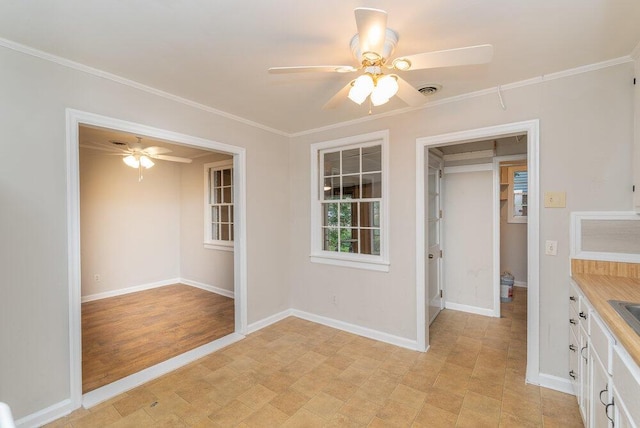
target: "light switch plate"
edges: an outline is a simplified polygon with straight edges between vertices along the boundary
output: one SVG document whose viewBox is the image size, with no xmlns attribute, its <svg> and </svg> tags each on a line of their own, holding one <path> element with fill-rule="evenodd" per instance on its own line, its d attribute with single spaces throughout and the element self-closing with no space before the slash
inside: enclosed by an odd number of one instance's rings
<svg viewBox="0 0 640 428">
<path fill-rule="evenodd" d="M 544 206 L 547 208 L 562 208 L 566 207 L 566 192 L 544 192 Z"/>
<path fill-rule="evenodd" d="M 557 241 L 549 240 L 547 240 L 545 244 L 545 254 L 548 255 L 556 256 L 557 254 Z"/>
</svg>

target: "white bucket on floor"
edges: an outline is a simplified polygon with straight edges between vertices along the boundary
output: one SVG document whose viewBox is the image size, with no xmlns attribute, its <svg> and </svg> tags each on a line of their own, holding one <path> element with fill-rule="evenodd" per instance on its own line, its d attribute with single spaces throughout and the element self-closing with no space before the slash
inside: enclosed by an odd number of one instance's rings
<svg viewBox="0 0 640 428">
<path fill-rule="evenodd" d="M 513 294 L 514 276 L 508 272 L 504 272 L 501 276 L 501 283 L 500 281 L 501 289 L 501 302 L 505 303 L 513 301 Z"/>
</svg>

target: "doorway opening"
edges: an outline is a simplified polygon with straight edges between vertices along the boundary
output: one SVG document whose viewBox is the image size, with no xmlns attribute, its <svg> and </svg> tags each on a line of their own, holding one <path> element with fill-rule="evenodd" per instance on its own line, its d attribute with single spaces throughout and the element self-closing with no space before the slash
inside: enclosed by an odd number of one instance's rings
<svg viewBox="0 0 640 428">
<path fill-rule="evenodd" d="M 527 267 L 526 280 L 526 323 L 526 379 L 528 383 L 539 384 L 539 328 L 538 324 L 539 314 L 538 268 L 539 264 L 538 151 L 538 121 L 534 120 L 418 139 L 416 147 L 417 171 L 416 191 L 417 247 L 416 256 L 417 274 L 416 289 L 418 297 L 418 348 L 427 351 L 429 343 L 429 323 L 436 318 L 431 314 L 434 298 L 429 284 L 436 277 L 443 295 L 440 307 L 496 317 L 500 317 L 500 177 L 499 162 L 512 161 L 514 157 L 522 158 L 522 154 L 502 153 L 498 157 L 493 147 L 496 140 L 509 139 L 526 145 L 527 183 L 526 263 Z M 430 235 L 433 231 L 432 185 L 428 180 L 434 176 L 428 172 L 434 163 L 434 159 L 441 159 L 444 171 L 437 194 L 441 202 L 439 245 L 446 262 L 440 261 L 440 274 L 434 276 L 431 256 L 434 240 Z M 484 276 L 485 290 L 481 293 L 473 289 L 471 300 L 458 299 L 468 291 L 459 285 L 462 279 L 455 276 L 466 269 L 456 268 L 455 258 L 475 257 L 484 249 L 483 269 L 467 270 L 467 274 Z M 452 286 L 448 291 L 447 285 L 451 279 L 456 281 L 458 289 Z M 489 149 L 480 147 L 479 142 L 491 145 Z M 466 243 L 484 245 L 475 249 Z M 470 158 L 485 159 L 470 163 Z M 452 242 L 464 242 L 466 245 L 453 245 Z M 474 253 L 466 254 L 467 249 Z"/>
<path fill-rule="evenodd" d="M 246 241 L 245 150 L 241 148 L 133 123 L 73 110 L 67 110 L 68 209 L 69 213 L 70 381 L 73 408 L 89 407 L 179 367 L 242 338 L 246 328 Z"/>
</svg>

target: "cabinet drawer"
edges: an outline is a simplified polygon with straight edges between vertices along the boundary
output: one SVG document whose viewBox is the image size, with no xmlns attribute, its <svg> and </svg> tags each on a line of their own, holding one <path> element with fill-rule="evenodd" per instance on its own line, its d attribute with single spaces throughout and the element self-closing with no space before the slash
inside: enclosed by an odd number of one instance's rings
<svg viewBox="0 0 640 428">
<path fill-rule="evenodd" d="M 595 312 L 592 312 L 589 319 L 590 327 L 591 351 L 597 354 L 604 367 L 609 374 L 612 374 L 612 348 L 614 343 L 614 339 Z"/>
<path fill-rule="evenodd" d="M 576 314 L 579 312 L 579 307 L 580 293 L 578 290 L 576 285 L 571 280 L 570 284 L 569 297 L 569 304 L 570 308 L 574 308 L 573 309 Z"/>
<path fill-rule="evenodd" d="M 640 405 L 638 405 L 638 397 L 640 397 L 640 369 L 637 365 L 626 352 L 618 346 L 614 346 L 613 359 L 613 383 L 617 391 L 619 400 L 625 403 L 625 406 L 629 413 L 630 418 L 636 423 L 640 423 Z"/>
<path fill-rule="evenodd" d="M 580 359 L 579 355 L 580 349 L 580 343 L 576 335 L 572 331 L 569 334 L 570 351 L 569 352 L 569 375 L 573 390 L 580 403 L 581 390 L 580 389 Z"/>
<path fill-rule="evenodd" d="M 579 329 L 580 327 L 580 318 L 578 317 L 577 312 L 574 311 L 573 307 L 570 307 L 569 312 L 568 320 L 570 327 L 571 332 L 573 333 L 576 338 L 580 337 L 580 333 Z"/>
</svg>

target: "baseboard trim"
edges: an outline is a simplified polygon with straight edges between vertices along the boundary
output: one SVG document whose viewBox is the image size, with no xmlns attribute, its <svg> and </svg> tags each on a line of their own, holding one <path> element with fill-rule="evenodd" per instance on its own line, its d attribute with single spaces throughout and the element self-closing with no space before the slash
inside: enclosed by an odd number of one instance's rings
<svg viewBox="0 0 640 428">
<path fill-rule="evenodd" d="M 417 341 L 401 337 L 345 322 L 322 316 L 295 309 L 291 310 L 293 316 L 320 324 L 379 341 L 405 348 L 413 350 L 418 350 L 418 346 Z"/>
<path fill-rule="evenodd" d="M 282 320 L 288 317 L 293 315 L 291 308 L 267 317 L 261 320 L 255 322 L 248 325 L 247 328 L 246 334 L 250 334 L 262 329 L 266 327 Z"/>
<path fill-rule="evenodd" d="M 65 400 L 34 413 L 26 416 L 20 419 L 15 422 L 16 427 L 25 428 L 33 428 L 40 427 L 44 425 L 69 414 L 74 410 L 72 404 L 71 399 L 65 399 Z"/>
<path fill-rule="evenodd" d="M 527 288 L 527 283 L 523 281 L 514 281 L 514 286 L 519 287 Z"/>
<path fill-rule="evenodd" d="M 449 302 L 445 302 L 445 308 L 447 309 L 476 314 L 485 316 L 494 317 L 496 316 L 494 310 L 472 306 L 455 303 Z"/>
<path fill-rule="evenodd" d="M 572 385 L 570 380 L 549 374 L 539 373 L 539 385 L 546 388 L 551 389 L 572 395 L 575 395 L 573 389 Z"/>
<path fill-rule="evenodd" d="M 234 292 L 211 285 L 189 279 L 181 278 L 174 278 L 169 279 L 116 290 L 84 296 L 80 299 L 82 303 L 114 297 L 152 289 L 175 284 L 184 284 L 218 294 L 230 298 L 234 298 Z"/>
<path fill-rule="evenodd" d="M 230 298 L 234 298 L 234 291 L 227 290 L 222 288 L 200 282 L 183 278 L 179 278 L 179 282 L 183 284 L 202 289 L 206 291 L 212 292 Z"/>
<path fill-rule="evenodd" d="M 126 288 L 83 296 L 82 295 L 81 302 L 83 303 L 123 295 L 129 294 L 137 292 L 161 287 L 178 283 L 180 283 L 180 278 L 173 278 L 171 279 L 163 280 L 159 281 Z"/>
<path fill-rule="evenodd" d="M 244 338 L 246 336 L 236 333 L 231 334 L 160 363 L 107 385 L 87 393 L 82 396 L 82 406 L 88 409 L 107 400 L 127 391 L 186 365 L 209 354 L 232 344 Z"/>
</svg>

